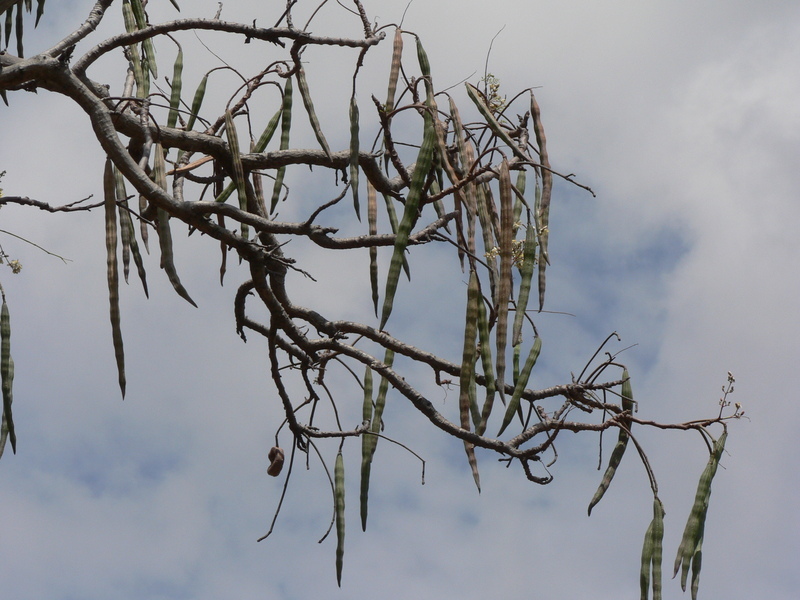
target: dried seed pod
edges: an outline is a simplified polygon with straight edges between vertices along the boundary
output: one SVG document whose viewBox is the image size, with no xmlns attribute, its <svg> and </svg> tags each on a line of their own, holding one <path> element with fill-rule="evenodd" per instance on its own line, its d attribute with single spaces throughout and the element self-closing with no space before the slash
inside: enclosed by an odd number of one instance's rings
<svg viewBox="0 0 800 600">
<path fill-rule="evenodd" d="M 267 472 L 270 476 L 277 477 L 281 472 L 284 462 L 285 455 L 282 448 L 276 446 L 271 448 L 268 454 L 268 458 L 270 462 Z"/>
</svg>

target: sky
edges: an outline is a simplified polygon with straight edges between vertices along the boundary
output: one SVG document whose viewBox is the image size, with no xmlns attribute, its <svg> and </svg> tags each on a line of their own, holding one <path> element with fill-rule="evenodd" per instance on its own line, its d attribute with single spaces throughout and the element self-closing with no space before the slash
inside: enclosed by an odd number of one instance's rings
<svg viewBox="0 0 800 600">
<path fill-rule="evenodd" d="M 119 398 L 108 317 L 102 212 L 49 215 L 26 207 L 5 206 L 1 212 L 1 247 L 24 265 L 19 276 L 0 270 L 11 313 L 18 448 L 0 459 L 0 575 L 4 598 L 66 600 L 375 598 L 622 598 L 637 597 L 640 545 L 652 511 L 645 471 L 629 452 L 602 503 L 587 517 L 586 508 L 599 482 L 596 435 L 564 437 L 550 486 L 536 486 L 486 453 L 479 453 L 483 491 L 477 493 L 459 441 L 440 436 L 397 395 L 389 397 L 386 420 L 393 436 L 426 458 L 425 485 L 420 485 L 420 462 L 396 445 L 378 444 L 367 532 L 360 532 L 357 506 L 360 443 L 345 444 L 348 525 L 342 588 L 336 588 L 333 536 L 318 544 L 332 517 L 330 490 L 320 463 L 298 461 L 275 531 L 266 541 L 255 543 L 269 528 L 283 483 L 266 475 L 267 455 L 282 414 L 270 381 L 265 344 L 252 334 L 244 345 L 234 331 L 232 299 L 245 274 L 231 264 L 224 288 L 218 285 L 218 246 L 198 236 L 176 235 L 176 264 L 199 309 L 175 296 L 154 255 L 147 258 L 149 301 L 134 278 L 121 292 L 128 381 L 126 400 Z M 784 1 L 586 2 L 432 0 L 410 4 L 402 27 L 421 36 L 438 90 L 481 78 L 487 63 L 507 94 L 535 85 L 554 167 L 594 189 L 596 197 L 560 182 L 553 197 L 547 307 L 568 315 L 541 315 L 543 354 L 532 380 L 538 387 L 569 380 L 612 330 L 620 334 L 633 386 L 641 417 L 672 422 L 713 416 L 729 370 L 737 379 L 731 400 L 742 404 L 748 418 L 730 423 L 727 450 L 713 486 L 704 543 L 700 598 L 788 600 L 797 596 L 800 519 L 797 515 L 800 410 L 790 375 L 800 362 L 800 279 L 797 275 L 800 172 L 800 4 Z M 103 158 L 83 113 L 55 94 L 10 93 L 10 107 L 0 106 L 0 168 L 5 194 L 27 196 L 58 205 L 101 193 Z M 395 326 L 416 341 L 458 361 L 462 338 L 448 300 L 453 289 L 462 300 L 465 277 L 433 247 L 411 253 L 412 283 L 400 286 Z M 666 507 L 664 573 L 669 572 L 707 455 L 697 433 L 641 431 Z M 301 301 L 321 302 L 332 316 L 372 320 L 366 257 L 319 254 L 299 244 L 290 247 L 318 282 L 294 278 L 291 289 Z M 316 108 L 332 147 L 346 148 L 351 54 L 310 51 L 304 57 L 312 89 L 323 90 Z M 84 1 L 49 5 L 38 30 L 26 29 L 27 55 L 44 50 L 82 21 L 93 3 Z M 368 59 L 358 90 L 363 115 L 368 114 L 369 94 L 384 95 L 392 40 L 388 39 Z M 337 194 L 329 178 L 296 176 L 283 218 L 301 218 L 304 205 Z M 274 24 L 283 2 L 226 1 L 223 19 Z M 258 66 L 269 48 L 204 34 L 202 40 L 225 59 Z M 359 36 L 360 23 L 332 3 L 316 18 L 313 33 Z M 379 24 L 400 22 L 406 1 L 365 0 L 366 11 Z M 188 40 L 187 79 L 193 87 L 215 58 Z M 436 406 L 456 418 L 458 392 L 420 383 Z M 183 16 L 214 16 L 217 2 L 183 0 Z M 122 26 L 115 6 L 101 28 L 76 55 Z M 114 60 L 99 65 L 89 76 L 120 88 Z M 175 18 L 170 2 L 151 0 L 151 21 Z M 682 598 L 679 583 L 666 577 L 664 598 Z M 50 256 L 4 232 L 19 234 L 70 261 Z M 343 212 L 339 226 L 358 230 L 351 213 Z M 360 421 L 360 397 L 351 408 L 353 426 Z M 307 15 L 317 4 L 300 0 L 297 11 Z M 212 95 L 232 81 L 220 76 Z M 429 375 L 410 368 L 408 377 Z M 335 446 L 325 446 L 331 464 Z"/>
</svg>

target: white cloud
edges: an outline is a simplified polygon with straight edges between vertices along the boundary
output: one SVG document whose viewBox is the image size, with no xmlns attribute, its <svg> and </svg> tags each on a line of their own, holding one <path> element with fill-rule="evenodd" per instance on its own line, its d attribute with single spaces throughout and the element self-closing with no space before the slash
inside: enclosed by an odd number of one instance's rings
<svg viewBox="0 0 800 600">
<path fill-rule="evenodd" d="M 651 512 L 647 482 L 632 453 L 591 520 L 583 512 L 598 482 L 595 440 L 564 435 L 554 484 L 540 489 L 481 453 L 483 494 L 476 495 L 460 441 L 424 439 L 431 426 L 391 396 L 387 433 L 421 452 L 428 461 L 425 486 L 419 486 L 419 462 L 397 446 L 379 443 L 368 533 L 358 531 L 357 444 L 348 445 L 348 528 L 343 589 L 335 589 L 333 538 L 316 545 L 331 518 L 326 479 L 314 458 L 309 473 L 300 459 L 275 534 L 259 545 L 280 495 L 280 481 L 265 477 L 266 455 L 281 415 L 269 380 L 264 344 L 253 336 L 243 345 L 234 333 L 231 297 L 243 275 L 231 264 L 225 288 L 218 288 L 218 249 L 176 233 L 177 265 L 199 309 L 176 297 L 152 256 L 148 263 L 152 300 L 143 303 L 137 280 L 124 290 L 122 322 L 129 364 L 129 396 L 119 402 L 106 309 L 102 226 L 98 215 L 45 215 L 5 206 L 3 226 L 74 260 L 68 266 L 3 237 L 3 247 L 23 259 L 23 274 L 3 277 L 13 317 L 19 454 L 0 460 L 5 529 L 0 542 L 0 575 L 9 598 L 372 597 L 375 591 L 424 599 L 486 595 L 616 598 L 636 594 L 639 545 Z M 753 420 L 732 423 L 727 455 L 713 490 L 700 592 L 710 598 L 795 597 L 798 526 L 791 501 L 800 491 L 791 458 L 797 454 L 798 411 L 790 378 L 799 357 L 797 343 L 798 180 L 800 14 L 790 3 L 705 2 L 686 8 L 667 3 L 481 3 L 443 1 L 411 5 L 404 27 L 422 34 L 438 86 L 456 83 L 483 65 L 490 38 L 505 24 L 493 48 L 490 68 L 508 91 L 536 84 L 554 163 L 598 191 L 597 200 L 562 185 L 553 208 L 554 231 L 548 307 L 578 314 L 541 318 L 545 339 L 541 379 L 568 378 L 615 327 L 634 348 L 626 353 L 643 418 L 681 419 L 713 414 L 727 369 L 738 377 L 733 400 L 742 402 Z M 10 94 L 11 110 L 2 107 L 4 135 L 0 158 L 5 194 L 21 193 L 59 205 L 98 192 L 103 155 L 91 143 L 86 119 L 59 97 Z M 701 440 L 687 433 L 643 432 L 668 511 L 665 571 L 669 568 L 705 459 Z M 365 260 L 333 254 L 308 264 L 319 285 L 297 278 L 298 297 L 311 299 L 323 289 L 332 314 L 353 318 L 362 311 L 371 314 Z M 447 335 L 448 309 L 430 301 L 414 320 L 396 319 L 410 335 L 457 359 L 461 334 Z M 429 248 L 411 254 L 413 281 L 400 289 L 408 300 L 423 292 L 463 294 L 461 273 L 449 272 L 444 287 L 430 265 L 453 269 Z M 348 135 L 335 99 L 317 106 L 332 141 L 343 147 Z M 337 73 L 322 71 L 328 55 L 308 53 L 313 89 L 334 89 Z M 273 23 L 273 15 L 242 2 L 225 7 L 223 17 Z M 358 91 L 363 115 L 369 115 L 369 93 L 385 93 L 385 64 L 374 58 L 378 79 Z M 388 1 L 365 7 L 383 23 L 398 21 L 406 3 Z M 455 418 L 457 395 L 434 388 L 430 399 Z M 333 5 L 314 24 L 321 33 L 344 18 Z M 297 176 L 292 199 L 300 204 L 315 189 Z M 214 48 L 238 59 L 243 46 L 215 41 Z M 216 1 L 181 8 L 212 16 Z M 156 2 L 152 14 L 174 18 L 168 2 Z M 32 49 L 55 30 L 43 29 L 27 42 Z M 677 582 L 665 581 L 668 598 L 676 595 Z M 196 79 L 206 65 L 190 66 Z M 286 213 L 303 218 L 295 204 Z"/>
</svg>

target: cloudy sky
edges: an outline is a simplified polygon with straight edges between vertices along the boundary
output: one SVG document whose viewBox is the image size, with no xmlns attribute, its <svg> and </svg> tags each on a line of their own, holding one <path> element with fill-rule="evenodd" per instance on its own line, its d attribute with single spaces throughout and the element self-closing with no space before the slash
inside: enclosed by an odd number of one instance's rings
<svg viewBox="0 0 800 600">
<path fill-rule="evenodd" d="M 121 293 L 129 386 L 125 402 L 119 399 L 108 318 L 102 213 L 49 215 L 18 207 L 3 207 L 1 226 L 71 260 L 66 264 L 0 232 L 1 247 L 24 265 L 21 275 L 0 272 L 12 315 L 18 453 L 0 459 L 0 579 L 5 599 L 94 599 L 363 598 L 630 598 L 638 596 L 638 555 L 652 509 L 642 465 L 628 455 L 604 501 L 586 518 L 586 507 L 599 481 L 595 436 L 563 438 L 553 484 L 540 488 L 481 453 L 483 492 L 477 495 L 459 441 L 444 439 L 393 396 L 386 416 L 394 435 L 428 460 L 424 487 L 416 458 L 388 443 L 377 448 L 368 532 L 359 531 L 357 501 L 359 444 L 347 443 L 348 533 L 342 589 L 336 588 L 333 538 L 317 543 L 331 520 L 330 492 L 319 463 L 299 464 L 274 534 L 262 543 L 279 498 L 281 480 L 266 476 L 267 457 L 281 413 L 270 386 L 265 347 L 255 336 L 244 345 L 233 330 L 232 296 L 245 275 L 232 266 L 225 287 L 218 286 L 216 243 L 176 235 L 176 259 L 183 281 L 200 306 L 195 310 L 174 294 L 152 255 L 148 261 L 151 298 L 145 301 L 136 281 Z M 800 182 L 800 5 L 790 1 L 610 2 L 433 0 L 411 4 L 403 27 L 422 36 L 439 90 L 480 76 L 494 35 L 489 67 L 509 94 L 536 85 L 553 166 L 595 189 L 596 198 L 570 186 L 557 185 L 553 207 L 548 308 L 574 314 L 542 316 L 544 347 L 537 385 L 567 380 L 612 330 L 634 347 L 625 352 L 642 418 L 677 421 L 713 416 L 728 370 L 737 377 L 733 400 L 742 403 L 749 419 L 731 423 L 727 452 L 715 481 L 704 543 L 701 598 L 789 600 L 797 595 L 800 520 L 797 515 L 800 409 L 791 374 L 800 362 L 798 341 Z M 101 193 L 102 158 L 85 116 L 62 97 L 11 93 L 9 109 L 0 105 L 0 167 L 5 193 L 60 204 Z M 707 454 L 698 434 L 649 432 L 641 435 L 657 474 L 666 511 L 665 570 L 670 568 Z M 457 288 L 465 278 L 422 249 L 395 326 L 457 361 L 462 333 L 448 330 L 441 280 Z M 318 284 L 295 280 L 299 297 L 323 300 L 331 315 L 370 318 L 365 258 L 314 256 L 306 265 Z M 307 71 L 326 103 L 317 107 L 332 145 L 346 147 L 346 75 L 354 56 L 307 52 Z M 27 32 L 27 54 L 40 52 L 81 22 L 93 3 L 84 1 L 50 5 L 39 30 Z M 283 2 L 226 1 L 222 18 L 273 24 Z M 389 39 L 368 61 L 359 91 L 364 115 L 370 93 L 385 94 Z M 262 64 L 268 48 L 205 35 L 202 40 L 226 59 Z M 359 22 L 332 3 L 315 22 L 314 33 L 359 35 Z M 367 11 L 380 24 L 399 22 L 406 0 L 365 0 Z M 296 180 L 294 198 L 331 198 L 337 192 Z M 215 59 L 206 52 L 187 65 L 188 90 Z M 183 15 L 213 16 L 217 2 L 183 0 Z M 432 400 L 445 412 L 457 407 L 457 393 L 428 387 Z M 90 75 L 119 89 L 120 79 L 109 61 Z M 152 21 L 175 16 L 167 0 L 152 0 Z M 115 6 L 95 42 L 122 24 Z M 665 580 L 665 599 L 682 596 L 677 581 Z M 317 4 L 300 0 L 297 11 L 309 13 Z"/>
</svg>

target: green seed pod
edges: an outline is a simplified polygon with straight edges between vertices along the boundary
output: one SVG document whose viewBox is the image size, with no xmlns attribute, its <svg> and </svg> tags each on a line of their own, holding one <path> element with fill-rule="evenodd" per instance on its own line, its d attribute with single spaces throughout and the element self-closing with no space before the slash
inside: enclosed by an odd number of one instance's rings
<svg viewBox="0 0 800 600">
<path fill-rule="evenodd" d="M 182 87 L 183 52 L 181 46 L 178 44 L 178 50 L 173 69 L 172 85 L 170 99 L 170 108 L 167 123 L 167 127 L 174 128 L 177 123 Z"/>
<path fill-rule="evenodd" d="M 192 103 L 191 110 L 186 127 L 186 131 L 191 131 L 199 113 L 204 97 L 210 72 L 210 71 L 203 76 L 203 77 L 195 92 Z"/>
<path fill-rule="evenodd" d="M 104 193 L 105 228 L 105 238 L 107 254 L 107 280 L 109 295 L 110 318 L 112 329 L 112 337 L 118 374 L 118 380 L 122 396 L 124 399 L 126 386 L 123 339 L 121 334 L 119 296 L 119 277 L 116 251 L 117 245 L 117 226 L 116 185 L 112 163 L 108 158 L 105 164 L 103 181 Z"/>
<path fill-rule="evenodd" d="M 418 218 L 419 206 L 425 181 L 430 170 L 436 143 L 436 135 L 434 123 L 432 117 L 426 111 L 425 116 L 425 125 L 423 141 L 417 159 L 407 197 L 403 216 L 399 224 L 394 246 L 394 250 L 390 264 L 379 329 L 383 329 L 391 313 L 399 278 L 399 274 L 411 231 Z"/>
<path fill-rule="evenodd" d="M 3 423 L 2 439 L 0 443 L 0 456 L 2 453 L 6 437 L 11 440 L 12 452 L 16 453 L 16 436 L 12 413 L 14 365 L 10 350 L 10 340 L 11 336 L 10 315 L 4 293 L 0 310 L 0 374 L 2 378 L 3 412 L 2 425 Z"/>
<path fill-rule="evenodd" d="M 345 497 L 344 464 L 341 449 L 337 455 L 335 463 L 334 478 L 335 516 L 337 538 L 336 559 L 336 566 L 337 582 L 340 588 L 343 563 L 345 532 Z"/>
<path fill-rule="evenodd" d="M 599 486 L 588 507 L 588 514 L 590 515 L 593 508 L 602 498 L 609 486 L 614 476 L 623 456 L 628 443 L 629 435 L 626 429 L 630 427 L 631 422 L 629 418 L 621 418 L 620 423 L 625 427 L 620 427 L 618 439 L 617 443 L 609 459 L 609 463 Z M 624 384 L 623 382 L 621 391 L 622 399 L 622 408 L 626 411 L 632 411 L 634 406 L 633 396 L 628 371 L 624 368 L 623 373 Z"/>
</svg>

